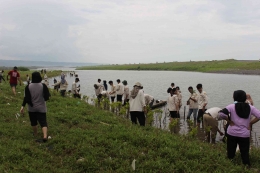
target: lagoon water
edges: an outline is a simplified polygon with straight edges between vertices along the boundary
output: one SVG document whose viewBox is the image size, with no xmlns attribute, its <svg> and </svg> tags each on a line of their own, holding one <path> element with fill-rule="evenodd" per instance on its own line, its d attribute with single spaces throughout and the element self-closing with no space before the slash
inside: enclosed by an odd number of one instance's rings
<svg viewBox="0 0 260 173">
<path fill-rule="evenodd" d="M 93 85 L 96 83 L 98 78 L 108 81 L 111 80 L 116 84 L 116 79 L 127 80 L 130 88 L 137 82 L 141 82 L 144 87 L 144 92 L 151 95 L 156 99 L 165 100 L 167 99 L 168 95 L 166 91 L 172 82 L 174 82 L 175 86 L 179 86 L 183 96 L 183 104 L 181 112 L 181 126 L 180 133 L 187 133 L 186 124 L 183 120 L 184 114 L 184 106 L 186 102 L 189 97 L 188 87 L 191 86 L 196 90 L 196 85 L 202 82 L 204 91 L 206 91 L 209 99 L 208 108 L 213 107 L 218 107 L 223 108 L 227 105 L 233 102 L 233 92 L 236 90 L 241 89 L 245 91 L 250 94 L 254 102 L 254 106 L 260 109 L 260 88 L 257 87 L 260 82 L 260 76 L 254 75 L 246 75 L 224 74 L 205 73 L 193 72 L 160 71 L 128 71 L 106 70 L 98 71 L 100 70 L 81 70 L 76 72 L 80 77 L 81 94 L 93 97 L 94 93 L 94 89 Z M 254 144 L 258 146 L 258 142 L 260 137 L 260 121 L 253 126 L 253 131 L 252 136 Z M 66 80 L 70 83 L 68 89 L 71 89 L 71 85 L 75 78 L 68 75 L 67 76 Z M 50 85 L 53 84 L 53 79 L 50 79 Z M 187 116 L 188 107 L 186 107 L 186 114 Z M 108 84 L 108 90 L 110 90 L 110 86 Z M 72 69 L 65 69 L 68 70 L 74 70 Z"/>
</svg>

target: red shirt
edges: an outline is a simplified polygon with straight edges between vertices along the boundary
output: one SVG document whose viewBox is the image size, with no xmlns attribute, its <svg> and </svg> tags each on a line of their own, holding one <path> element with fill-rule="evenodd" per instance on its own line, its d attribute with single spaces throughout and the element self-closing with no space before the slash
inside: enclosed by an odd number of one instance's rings
<svg viewBox="0 0 260 173">
<path fill-rule="evenodd" d="M 20 74 L 16 71 L 13 70 L 9 72 L 8 75 L 10 75 L 10 84 L 17 84 L 17 78 L 20 77 Z"/>
</svg>

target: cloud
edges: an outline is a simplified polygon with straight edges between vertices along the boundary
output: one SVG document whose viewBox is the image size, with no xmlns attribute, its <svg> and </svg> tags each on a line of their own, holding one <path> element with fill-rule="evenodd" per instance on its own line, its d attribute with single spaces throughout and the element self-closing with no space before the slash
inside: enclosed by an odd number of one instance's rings
<svg viewBox="0 0 260 173">
<path fill-rule="evenodd" d="M 0 56 L 22 58 L 27 57 L 52 60 L 78 61 L 87 62 L 110 63 L 118 63 L 168 61 L 180 61 L 199 60 L 222 59 L 234 58 L 241 59 L 250 59 L 257 58 L 260 32 L 260 25 L 259 21 L 260 13 L 259 7 L 260 3 L 256 0 L 252 0 L 227 1 L 201 0 L 191 1 L 149 0 L 143 1 L 133 0 L 129 1 L 125 0 L 90 0 L 86 1 L 82 0 L 76 0 L 72 1 L 24 1 L 18 5 L 14 0 L 11 4 L 7 1 L 2 5 L 0 21 L 5 21 L 0 23 Z"/>
</svg>

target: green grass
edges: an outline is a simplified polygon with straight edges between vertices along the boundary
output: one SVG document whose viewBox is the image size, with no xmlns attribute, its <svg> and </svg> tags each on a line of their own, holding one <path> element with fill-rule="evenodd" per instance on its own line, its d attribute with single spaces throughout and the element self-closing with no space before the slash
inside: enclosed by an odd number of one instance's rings
<svg viewBox="0 0 260 173">
<path fill-rule="evenodd" d="M 228 60 L 214 61 L 202 61 L 180 62 L 171 62 L 161 63 L 139 64 L 135 64 L 113 65 L 107 65 L 95 66 L 81 67 L 77 69 L 79 70 L 156 70 L 177 71 L 186 71 L 207 72 L 215 72 L 225 70 L 255 70 L 260 69 L 260 62 L 254 61 L 240 61 L 232 59 Z"/>
<path fill-rule="evenodd" d="M 130 121 L 126 119 L 95 107 L 88 104 L 84 101 L 68 97 L 62 98 L 58 93 L 51 91 L 52 97 L 47 103 L 48 111 L 47 116 L 49 128 L 49 134 L 52 138 L 46 143 L 40 144 L 35 142 L 29 122 L 28 113 L 23 116 L 16 118 L 15 114 L 18 113 L 22 102 L 24 87 L 17 87 L 19 93 L 16 97 L 12 96 L 11 90 L 7 82 L 0 84 L 0 105 L 1 103 L 0 120 L 0 172 L 53 172 L 58 173 L 71 172 L 75 173 L 92 172 L 132 172 L 131 163 L 136 158 L 136 172 L 230 172 L 255 172 L 252 170 L 246 170 L 242 164 L 238 153 L 233 163 L 226 158 L 225 144 L 210 145 L 188 136 L 181 136 L 149 126 L 143 127 L 132 125 Z M 260 153 L 258 149 L 253 148 L 251 151 L 251 157 L 252 167 L 260 170 Z M 41 138 L 41 132 L 37 138 Z"/>
</svg>

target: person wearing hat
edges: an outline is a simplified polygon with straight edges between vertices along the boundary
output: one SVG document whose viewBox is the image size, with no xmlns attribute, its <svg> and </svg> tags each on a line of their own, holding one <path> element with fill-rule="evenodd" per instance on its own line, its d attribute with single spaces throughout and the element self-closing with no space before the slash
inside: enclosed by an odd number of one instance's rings
<svg viewBox="0 0 260 173">
<path fill-rule="evenodd" d="M 137 82 L 133 87 L 133 88 L 130 93 L 129 106 L 130 104 L 130 112 L 131 120 L 133 124 L 137 124 L 137 118 L 138 120 L 138 121 L 141 126 L 145 126 L 145 115 L 147 111 L 146 109 L 145 102 L 144 94 L 142 90 L 141 89 L 142 86 L 141 83 Z"/>
<path fill-rule="evenodd" d="M 59 86 L 61 96 L 65 97 L 66 89 L 67 91 L 68 84 L 67 80 L 65 78 L 65 74 L 61 74 L 61 81 L 57 82 L 53 85 L 51 85 L 55 87 Z"/>
<path fill-rule="evenodd" d="M 122 102 L 122 98 L 124 93 L 124 87 L 122 83 L 119 82 L 121 82 L 120 79 L 117 79 L 118 86 L 117 84 L 116 89 L 117 102 Z"/>
<path fill-rule="evenodd" d="M 129 102 L 129 88 L 127 84 L 127 81 L 125 80 L 122 82 L 124 86 L 124 92 L 123 97 L 124 95 L 124 101 L 123 105 L 124 105 Z"/>
<path fill-rule="evenodd" d="M 47 132 L 48 128 L 46 116 L 47 109 L 46 105 L 46 101 L 49 100 L 50 94 L 48 89 L 46 85 L 41 83 L 42 79 L 41 74 L 38 72 L 33 72 L 32 75 L 32 83 L 31 83 L 25 87 L 25 94 L 21 109 L 20 108 L 20 113 L 24 114 L 24 108 L 26 104 L 28 104 L 28 108 L 29 116 L 34 135 L 36 138 L 37 134 L 37 124 L 39 123 L 42 129 L 43 134 L 43 138 L 42 141 L 37 141 L 40 142 L 47 142 L 48 138 L 47 137 Z"/>
<path fill-rule="evenodd" d="M 238 91 L 234 91 L 233 95 L 234 103 L 230 104 L 223 109 L 219 112 L 219 117 L 222 119 L 226 120 L 229 125 L 227 128 L 227 154 L 229 159 L 233 159 L 235 156 L 237 145 L 239 146 L 240 151 L 243 164 L 248 166 L 250 167 L 249 153 L 250 143 L 250 131 L 253 124 L 257 122 L 260 118 L 260 110 L 259 110 L 253 106 L 247 103 L 246 102 L 246 95 L 245 91 L 241 90 L 236 90 Z M 250 114 L 255 116 L 255 118 L 251 120 Z"/>
<path fill-rule="evenodd" d="M 111 91 L 109 93 L 111 100 L 112 104 L 114 102 L 116 94 L 116 87 L 113 83 L 113 81 L 110 81 L 108 82 L 111 87 Z"/>
<path fill-rule="evenodd" d="M 77 88 L 77 83 L 80 81 L 79 78 L 75 78 L 75 82 L 73 82 L 71 91 L 75 99 L 76 98 L 81 98 L 81 97 Z"/>
<path fill-rule="evenodd" d="M 10 76 L 10 82 L 9 82 L 12 89 L 13 94 L 16 95 L 16 90 L 17 82 L 19 79 L 20 85 L 21 86 L 22 81 L 21 81 L 19 72 L 17 71 L 18 69 L 16 66 L 12 69 L 14 70 L 9 71 L 7 77 L 7 81 L 8 79 L 9 81 L 8 76 Z"/>
</svg>

